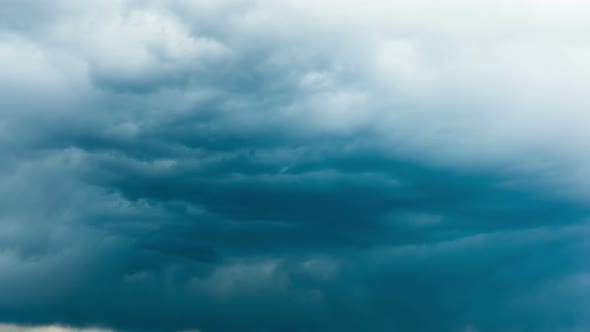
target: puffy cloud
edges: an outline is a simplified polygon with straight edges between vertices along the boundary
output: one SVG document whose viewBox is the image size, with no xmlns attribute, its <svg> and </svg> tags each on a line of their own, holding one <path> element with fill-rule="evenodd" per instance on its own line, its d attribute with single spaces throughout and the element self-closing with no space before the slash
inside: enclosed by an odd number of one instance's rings
<svg viewBox="0 0 590 332">
<path fill-rule="evenodd" d="M 75 331 L 61 326 L 101 326 L 114 331 L 362 331 L 573 331 L 587 327 L 588 211 L 585 92 L 588 81 L 587 5 L 578 0 L 553 3 L 546 1 L 357 1 L 106 1 L 85 3 L 63 0 L 54 2 L 8 1 L 0 17 L 0 146 L 4 152 L 0 160 L 0 321 L 12 324 L 0 328 L 19 331 Z"/>
</svg>

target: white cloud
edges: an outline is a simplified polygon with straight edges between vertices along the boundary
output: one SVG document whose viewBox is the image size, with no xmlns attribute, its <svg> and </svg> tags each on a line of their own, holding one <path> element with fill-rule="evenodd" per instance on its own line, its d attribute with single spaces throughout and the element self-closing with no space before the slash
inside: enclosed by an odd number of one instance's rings
<svg viewBox="0 0 590 332">
<path fill-rule="evenodd" d="M 52 26 L 49 33 L 52 41 L 72 52 L 88 62 L 91 72 L 97 79 L 116 84 L 149 84 L 156 80 L 173 80 L 188 70 L 198 70 L 207 62 L 223 56 L 228 52 L 226 47 L 218 41 L 208 37 L 195 35 L 172 13 L 147 6 L 133 6 L 129 3 L 113 2 L 110 6 L 104 3 L 91 4 L 90 9 L 81 9 L 74 15 L 67 15 L 60 21 Z"/>
<path fill-rule="evenodd" d="M 54 112 L 58 109 L 71 107 L 72 102 L 85 96 L 89 88 L 86 79 L 86 69 L 84 63 L 76 57 L 63 52 L 56 52 L 41 45 L 26 37 L 15 34 L 0 34 L 0 113 L 14 115 L 33 111 Z"/>
<path fill-rule="evenodd" d="M 207 81 L 202 71 L 249 77 L 256 70 L 273 72 L 278 80 L 293 80 L 293 101 L 279 109 L 247 112 L 261 96 L 253 95 L 238 99 L 228 98 L 226 105 L 237 105 L 229 117 L 238 125 L 269 126 L 268 118 L 289 122 L 291 130 L 315 133 L 353 133 L 359 130 L 369 131 L 379 137 L 380 143 L 393 153 L 423 162 L 488 171 L 500 171 L 521 182 L 552 188 L 552 192 L 573 196 L 585 202 L 590 198 L 590 162 L 584 142 L 590 140 L 587 87 L 590 83 L 590 28 L 589 5 L 581 1 L 482 1 L 474 2 L 458 0 L 443 2 L 430 0 L 408 1 L 264 1 L 180 1 L 158 2 L 114 1 L 80 5 L 73 1 L 56 2 L 57 19 L 41 21 L 48 26 L 41 34 L 28 36 L 18 31 L 0 39 L 0 73 L 13 85 L 4 91 L 35 93 L 37 98 L 54 98 L 89 83 L 82 78 L 89 74 L 100 83 L 122 87 L 159 87 L 191 79 L 204 79 L 199 87 L 225 89 L 224 83 Z M 258 49 L 262 50 L 254 64 L 245 60 Z"/>
</svg>

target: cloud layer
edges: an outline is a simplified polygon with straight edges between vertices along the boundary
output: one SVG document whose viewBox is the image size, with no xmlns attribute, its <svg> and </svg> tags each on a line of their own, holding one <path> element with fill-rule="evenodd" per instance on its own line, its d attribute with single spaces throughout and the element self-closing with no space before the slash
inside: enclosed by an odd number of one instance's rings
<svg viewBox="0 0 590 332">
<path fill-rule="evenodd" d="M 580 1 L 479 1 L 286 1 L 40 1 L 6 1 L 0 14 L 0 198 L 0 319 L 0 331 L 71 331 L 57 326 L 96 327 L 122 332 L 225 331 L 582 331 L 588 329 L 589 269 L 585 254 L 588 249 L 588 176 L 586 88 L 590 82 L 588 5 Z"/>
</svg>

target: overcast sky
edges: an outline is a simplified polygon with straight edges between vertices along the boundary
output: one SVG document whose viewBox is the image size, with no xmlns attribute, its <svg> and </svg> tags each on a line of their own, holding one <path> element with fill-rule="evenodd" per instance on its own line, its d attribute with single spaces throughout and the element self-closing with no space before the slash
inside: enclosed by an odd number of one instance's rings
<svg viewBox="0 0 590 332">
<path fill-rule="evenodd" d="M 1 0 L 0 13 L 0 332 L 574 332 L 590 330 L 590 95 L 590 5 L 587 1 L 512 0 L 181 0 L 159 1 Z"/>
</svg>

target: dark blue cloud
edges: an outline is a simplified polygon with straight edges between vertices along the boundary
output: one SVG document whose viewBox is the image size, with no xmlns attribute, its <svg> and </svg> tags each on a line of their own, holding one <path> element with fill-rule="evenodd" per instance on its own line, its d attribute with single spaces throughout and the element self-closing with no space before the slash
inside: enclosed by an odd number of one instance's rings
<svg viewBox="0 0 590 332">
<path fill-rule="evenodd" d="M 100 326 L 118 331 L 169 332 L 196 329 L 203 332 L 252 331 L 572 331 L 587 327 L 588 265 L 585 261 L 588 210 L 582 190 L 562 190 L 583 162 L 572 151 L 564 161 L 549 162 L 554 155 L 549 143 L 529 146 L 526 132 L 509 143 L 495 126 L 495 113 L 486 114 L 488 105 L 452 94 L 448 97 L 422 92 L 427 102 L 415 97 L 413 79 L 420 79 L 426 92 L 431 81 L 412 69 L 413 49 L 402 42 L 373 45 L 354 21 L 348 26 L 337 25 L 340 15 L 293 6 L 293 15 L 331 17 L 334 21 L 298 28 L 273 4 L 187 2 L 98 4 L 88 9 L 66 1 L 50 5 L 8 1 L 5 16 L 20 16 L 23 23 L 4 19 L 0 41 L 1 71 L 20 70 L 11 88 L 0 78 L 0 129 L 0 170 L 0 322 L 28 325 Z M 374 52 L 396 76 L 392 86 L 366 63 Z M 499 123 L 509 123 L 502 111 L 496 110 Z M 476 115 L 461 113 L 472 106 Z M 406 68 L 395 67 L 406 58 Z"/>
</svg>

